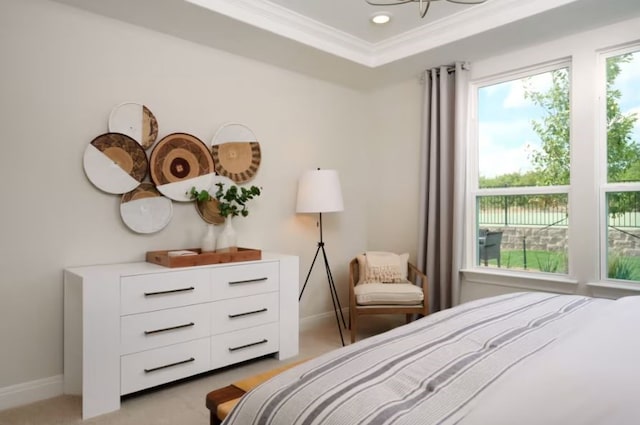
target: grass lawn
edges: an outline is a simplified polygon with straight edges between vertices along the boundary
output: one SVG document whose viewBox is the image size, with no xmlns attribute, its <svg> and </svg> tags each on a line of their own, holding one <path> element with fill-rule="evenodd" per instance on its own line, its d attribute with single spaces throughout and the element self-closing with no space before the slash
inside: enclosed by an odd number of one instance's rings
<svg viewBox="0 0 640 425">
<path fill-rule="evenodd" d="M 565 254 L 547 251 L 526 250 L 526 268 L 524 254 L 522 250 L 504 251 L 501 252 L 501 267 L 510 269 L 521 270 L 527 270 L 554 273 L 567 273 L 567 263 Z M 640 281 L 640 257 L 620 257 L 609 260 L 609 278 L 636 281 Z M 489 266 L 497 267 L 497 260 L 489 260 Z"/>
<path fill-rule="evenodd" d="M 525 257 L 522 250 L 502 251 L 501 252 L 501 267 L 505 268 L 523 270 L 531 270 L 555 273 L 566 273 L 566 263 L 564 254 L 547 251 L 526 250 L 526 267 L 525 264 Z M 489 266 L 497 266 L 497 260 L 489 260 Z"/>
</svg>

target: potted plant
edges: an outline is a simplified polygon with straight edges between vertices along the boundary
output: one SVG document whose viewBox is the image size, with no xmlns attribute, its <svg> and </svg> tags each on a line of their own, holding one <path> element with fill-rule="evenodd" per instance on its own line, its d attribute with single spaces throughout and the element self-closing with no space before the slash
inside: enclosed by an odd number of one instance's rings
<svg viewBox="0 0 640 425">
<path fill-rule="evenodd" d="M 208 202 L 215 199 L 218 204 L 219 215 L 225 219 L 225 226 L 217 240 L 217 247 L 216 251 L 221 251 L 234 250 L 237 245 L 237 237 L 232 224 L 232 218 L 238 216 L 246 217 L 249 213 L 247 206 L 247 202 L 261 195 L 261 188 L 254 186 L 248 188 L 231 185 L 225 189 L 225 183 L 216 183 L 217 189 L 213 197 L 207 190 L 197 191 L 193 186 L 189 192 L 191 199 L 200 202 Z"/>
<path fill-rule="evenodd" d="M 225 226 L 218 239 L 217 246 L 217 251 L 232 251 L 237 250 L 237 236 L 232 224 L 232 218 L 239 215 L 243 217 L 248 216 L 247 202 L 262 194 L 260 188 L 252 185 L 249 189 L 232 185 L 225 190 L 224 183 L 216 183 L 217 189 L 215 197 L 218 202 L 219 206 L 220 215 L 225 218 Z"/>
<path fill-rule="evenodd" d="M 198 202 L 205 202 L 209 201 L 213 199 L 207 190 L 203 190 L 199 191 L 194 187 L 191 187 L 190 192 L 189 190 L 188 195 L 190 195 L 190 199 L 195 201 Z"/>
<path fill-rule="evenodd" d="M 261 194 L 261 189 L 253 185 L 249 189 L 232 185 L 225 191 L 224 187 L 224 183 L 215 183 L 218 188 L 215 194 L 215 198 L 206 190 L 197 191 L 193 186 L 188 193 L 191 199 L 199 203 L 209 202 L 215 199 L 218 204 L 219 214 L 224 218 L 231 216 L 234 217 L 241 215 L 244 217 L 248 216 L 249 212 L 247 208 L 247 202 Z"/>
<path fill-rule="evenodd" d="M 201 240 L 200 248 L 202 253 L 207 252 L 212 252 L 216 250 L 216 239 L 214 227 L 214 224 L 220 224 L 224 223 L 224 218 L 220 216 L 217 200 L 213 199 L 207 190 L 197 191 L 194 186 L 187 193 L 196 204 L 196 209 L 203 220 L 207 223 L 205 232 Z"/>
<path fill-rule="evenodd" d="M 225 191 L 224 187 L 224 183 L 215 183 L 218 188 L 215 194 L 215 198 L 218 202 L 221 216 L 226 218 L 230 216 L 233 217 L 240 215 L 244 217 L 248 216 L 249 212 L 246 203 L 250 200 L 260 195 L 262 191 L 257 187 L 252 185 L 249 189 L 232 185 Z"/>
</svg>

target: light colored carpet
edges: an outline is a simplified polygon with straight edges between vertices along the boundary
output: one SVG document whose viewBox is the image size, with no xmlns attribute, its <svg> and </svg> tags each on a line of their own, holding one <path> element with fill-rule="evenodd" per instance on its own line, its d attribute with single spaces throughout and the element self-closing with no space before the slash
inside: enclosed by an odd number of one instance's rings
<svg viewBox="0 0 640 425">
<path fill-rule="evenodd" d="M 134 395 L 123 399 L 120 410 L 93 418 L 83 422 L 81 418 L 81 397 L 65 395 L 0 412 L 0 425 L 65 425 L 82 424 L 109 425 L 207 425 L 209 421 L 209 413 L 205 405 L 205 395 L 214 389 L 228 385 L 233 382 L 277 367 L 285 363 L 316 356 L 341 346 L 337 327 L 335 321 L 329 321 L 300 332 L 300 354 L 282 363 L 271 357 L 256 360 L 209 373 L 203 376 Z M 360 320 L 359 339 L 385 331 L 403 323 L 404 315 L 398 316 L 375 316 Z M 349 343 L 348 330 L 343 330 L 345 344 Z"/>
</svg>

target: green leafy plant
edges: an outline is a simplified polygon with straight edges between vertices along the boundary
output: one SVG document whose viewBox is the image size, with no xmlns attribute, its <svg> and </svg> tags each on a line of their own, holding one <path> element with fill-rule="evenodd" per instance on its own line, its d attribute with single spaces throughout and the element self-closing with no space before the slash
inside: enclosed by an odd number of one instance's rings
<svg viewBox="0 0 640 425">
<path fill-rule="evenodd" d="M 233 217 L 240 215 L 244 217 L 248 216 L 249 212 L 246 205 L 248 201 L 261 195 L 261 188 L 252 185 L 249 189 L 232 185 L 225 190 L 224 183 L 215 183 L 218 188 L 213 196 L 206 190 L 197 191 L 193 186 L 188 193 L 191 199 L 200 202 L 205 202 L 213 200 L 214 198 L 218 201 L 219 215 L 225 218 L 230 216 Z"/>
<path fill-rule="evenodd" d="M 553 273 L 557 273 L 560 268 L 561 262 L 563 258 L 562 256 L 554 255 L 550 252 L 547 252 L 546 255 L 540 254 L 537 255 L 536 258 L 538 265 L 538 269 L 542 272 Z"/>
<path fill-rule="evenodd" d="M 194 188 L 196 187 L 192 187 L 189 192 L 187 192 L 191 199 L 196 201 L 199 202 L 205 202 L 209 201 L 213 199 L 207 190 L 205 190 L 199 191 Z"/>
<path fill-rule="evenodd" d="M 249 212 L 246 205 L 248 201 L 253 199 L 261 195 L 261 189 L 255 186 L 251 186 L 249 189 L 232 185 L 225 190 L 224 187 L 224 183 L 215 183 L 218 188 L 215 193 L 215 197 L 218 201 L 219 205 L 220 215 L 225 218 L 230 216 L 233 217 L 240 215 L 244 217 L 248 216 Z"/>
<path fill-rule="evenodd" d="M 634 268 L 634 264 L 629 259 L 624 257 L 617 256 L 610 259 L 608 263 L 608 277 L 613 279 L 628 280 L 633 280 Z"/>
</svg>

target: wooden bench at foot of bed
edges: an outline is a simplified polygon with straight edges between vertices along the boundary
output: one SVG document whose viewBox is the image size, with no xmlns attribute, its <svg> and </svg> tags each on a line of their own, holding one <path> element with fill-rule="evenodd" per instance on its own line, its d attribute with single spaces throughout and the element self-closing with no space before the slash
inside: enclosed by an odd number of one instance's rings
<svg viewBox="0 0 640 425">
<path fill-rule="evenodd" d="M 303 360 L 292 363 L 267 371 L 233 383 L 231 385 L 214 390 L 207 394 L 206 399 L 206 406 L 210 411 L 210 425 L 219 425 L 238 402 L 243 395 L 267 380 L 283 371 L 302 363 L 307 360 Z"/>
</svg>

